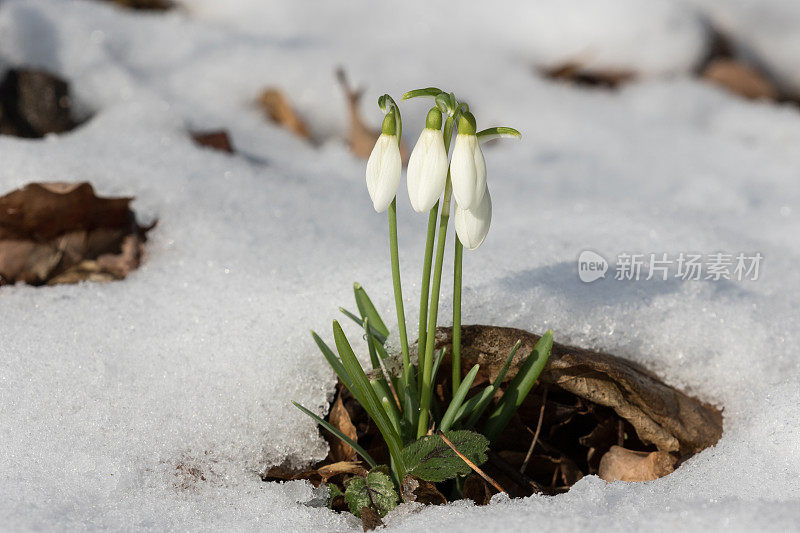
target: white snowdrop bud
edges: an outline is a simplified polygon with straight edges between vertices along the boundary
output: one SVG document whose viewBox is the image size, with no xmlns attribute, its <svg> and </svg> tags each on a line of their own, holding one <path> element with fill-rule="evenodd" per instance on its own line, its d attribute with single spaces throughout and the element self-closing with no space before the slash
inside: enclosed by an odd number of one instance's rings
<svg viewBox="0 0 800 533">
<path fill-rule="evenodd" d="M 393 112 L 389 112 L 384 119 L 381 133 L 368 159 L 366 170 L 366 181 L 369 194 L 373 202 L 374 208 L 379 213 L 387 209 L 395 197 L 401 178 L 402 162 L 396 132 L 396 120 Z"/>
<path fill-rule="evenodd" d="M 408 165 L 407 180 L 408 191 L 411 204 L 414 210 L 418 212 L 427 212 L 434 206 L 439 199 L 445 187 L 447 176 L 448 158 L 441 129 L 442 121 L 442 114 L 436 107 L 429 111 L 425 126 L 410 156 Z"/>
<path fill-rule="evenodd" d="M 465 209 L 473 209 L 479 205 L 486 189 L 486 164 L 476 134 L 476 125 L 474 116 L 468 112 L 459 117 L 458 128 L 458 133 L 455 140 L 450 168 L 450 173 L 454 196 L 459 206 Z"/>
<path fill-rule="evenodd" d="M 455 230 L 460 241 L 467 249 L 473 250 L 479 247 L 483 242 L 487 234 L 490 226 L 492 214 L 492 207 L 491 198 L 488 189 L 485 189 L 484 193 L 480 202 L 474 209 L 463 209 L 460 205 L 456 205 L 454 217 Z"/>
</svg>

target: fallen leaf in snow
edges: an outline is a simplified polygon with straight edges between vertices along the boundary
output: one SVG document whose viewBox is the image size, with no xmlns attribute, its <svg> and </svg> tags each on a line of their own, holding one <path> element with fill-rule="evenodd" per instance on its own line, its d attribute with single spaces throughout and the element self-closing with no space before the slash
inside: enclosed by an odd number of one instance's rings
<svg viewBox="0 0 800 533">
<path fill-rule="evenodd" d="M 443 494 L 438 490 L 435 484 L 412 475 L 406 475 L 403 479 L 401 487 L 401 497 L 405 503 L 415 502 L 427 505 L 442 505 L 448 503 Z"/>
<path fill-rule="evenodd" d="M 228 134 L 226 130 L 214 130 L 212 131 L 205 131 L 191 132 L 190 134 L 195 143 L 202 146 L 229 153 L 235 153 Z"/>
<path fill-rule="evenodd" d="M 570 62 L 554 67 L 541 69 L 542 74 L 546 77 L 551 79 L 565 81 L 581 85 L 615 88 L 620 84 L 631 80 L 635 77 L 633 73 L 620 70 L 601 70 L 588 68 L 579 62 Z"/>
<path fill-rule="evenodd" d="M 306 125 L 299 117 L 292 107 L 288 99 L 279 89 L 273 88 L 267 88 L 261 94 L 258 100 L 259 104 L 273 122 L 286 128 L 303 138 L 310 139 L 310 134 Z"/>
<path fill-rule="evenodd" d="M 598 473 L 599 477 L 611 483 L 616 480 L 628 482 L 653 480 L 667 475 L 673 472 L 676 458 L 664 451 L 646 452 L 633 451 L 619 446 L 612 446 L 610 450 L 604 454 L 601 460 Z"/>
<path fill-rule="evenodd" d="M 102 198 L 96 196 L 91 184 L 85 183 L 32 183 L 0 197 L 0 284 L 23 282 L 36 285 L 47 283 L 73 283 L 86 279 L 102 281 L 124 278 L 140 264 L 147 228 L 139 227 L 129 206 L 131 198 Z"/>
<path fill-rule="evenodd" d="M 38 138 L 50 133 L 63 133 L 75 127 L 78 123 L 73 116 L 68 84 L 63 80 L 45 71 L 33 69 L 15 68 L 8 71 L 0 85 L 0 133 L 29 138 Z"/>
<path fill-rule="evenodd" d="M 759 99 L 776 100 L 779 96 L 777 90 L 769 79 L 763 74 L 752 67 L 730 58 L 716 58 L 709 63 L 702 74 L 703 78 L 716 85 L 723 87 L 740 96 L 751 99 Z"/>
<path fill-rule="evenodd" d="M 365 124 L 359 111 L 359 104 L 364 92 L 364 88 L 354 89 L 350 86 L 346 75 L 343 69 L 339 68 L 336 72 L 337 77 L 344 91 L 347 102 L 350 126 L 348 136 L 348 142 L 351 152 L 357 156 L 367 160 L 380 134 L 380 130 L 371 128 Z M 406 162 L 408 153 L 403 142 L 401 143 L 400 150 L 403 161 Z"/>
<path fill-rule="evenodd" d="M 358 439 L 357 431 L 350 418 L 349 414 L 345 408 L 342 401 L 341 394 L 339 394 L 331 409 L 328 420 L 331 425 L 342 432 L 348 437 L 355 441 Z M 335 461 L 352 461 L 356 459 L 357 453 L 354 448 L 344 442 L 336 436 L 332 436 L 329 441 L 330 445 L 330 456 Z"/>
<path fill-rule="evenodd" d="M 462 491 L 464 498 L 472 500 L 477 505 L 486 505 L 491 501 L 492 493 L 488 483 L 478 475 L 474 473 L 466 477 L 463 484 Z"/>
<path fill-rule="evenodd" d="M 691 455 L 715 444 L 722 434 L 722 416 L 720 411 L 667 385 L 647 369 L 631 361 L 604 353 L 553 343 L 552 353 L 539 379 L 597 404 L 613 408 L 619 416 L 631 423 L 642 442 L 653 444 L 662 451 Z M 475 364 L 480 364 L 479 378 L 484 382 L 496 375 L 514 344 L 521 339 L 522 343 L 505 378 L 505 382 L 513 377 L 540 337 L 522 330 L 511 328 L 473 325 L 462 327 L 462 368 L 468 369 Z M 451 328 L 438 328 L 436 349 L 447 347 L 447 354 L 451 352 Z M 444 359 L 441 367 L 449 367 L 449 360 Z"/>
<path fill-rule="evenodd" d="M 362 522 L 363 531 L 370 531 L 384 525 L 378 513 L 370 507 L 366 507 L 362 507 L 360 514 Z"/>
</svg>

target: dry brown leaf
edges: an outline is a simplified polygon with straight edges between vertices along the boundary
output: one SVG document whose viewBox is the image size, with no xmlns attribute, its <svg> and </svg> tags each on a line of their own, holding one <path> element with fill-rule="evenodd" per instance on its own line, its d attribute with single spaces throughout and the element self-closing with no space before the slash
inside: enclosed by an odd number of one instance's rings
<svg viewBox="0 0 800 533">
<path fill-rule="evenodd" d="M 405 503 L 415 502 L 427 505 L 442 505 L 447 503 L 446 499 L 443 495 L 437 488 L 435 484 L 412 475 L 406 475 L 403 479 L 401 487 L 401 497 Z"/>
<path fill-rule="evenodd" d="M 91 184 L 85 183 L 33 183 L 0 197 L 0 284 L 22 282 L 37 285 L 47 283 L 73 283 L 85 279 L 99 280 L 122 279 L 138 266 L 141 259 L 147 228 L 139 227 L 129 206 L 131 198 L 101 198 L 96 196 Z"/>
<path fill-rule="evenodd" d="M 540 380 L 590 401 L 614 409 L 619 416 L 630 422 L 642 442 L 654 444 L 659 450 L 687 455 L 693 454 L 715 444 L 722 434 L 722 416 L 720 411 L 667 385 L 651 372 L 636 363 L 612 355 L 554 343 L 550 359 L 541 375 Z M 462 327 L 462 368 L 467 369 L 477 363 L 484 380 L 496 375 L 516 341 L 521 339 L 522 343 L 505 379 L 510 380 L 540 337 L 522 330 L 511 328 L 473 325 Z M 451 328 L 438 328 L 437 333 L 437 349 L 447 346 L 450 354 Z M 449 366 L 449 360 L 442 363 Z"/>
<path fill-rule="evenodd" d="M 9 70 L 0 84 L 0 106 L 3 110 L 0 114 L 0 133 L 30 138 L 38 138 L 50 133 L 62 133 L 75 127 L 78 123 L 73 117 L 71 101 L 67 82 L 47 72 L 39 70 L 21 68 Z"/>
<path fill-rule="evenodd" d="M 606 481 L 611 482 L 616 480 L 628 482 L 653 480 L 667 475 L 673 472 L 676 458 L 665 451 L 645 452 L 632 451 L 618 446 L 612 446 L 610 450 L 604 454 L 600 462 L 598 476 Z"/>
<path fill-rule="evenodd" d="M 566 81 L 581 85 L 597 86 L 614 88 L 620 84 L 631 80 L 635 77 L 633 73 L 620 70 L 600 70 L 587 68 L 582 62 L 572 61 L 554 67 L 541 69 L 540 70 L 544 76 L 553 79 Z"/>
<path fill-rule="evenodd" d="M 370 507 L 362 507 L 360 514 L 362 522 L 363 531 L 370 531 L 375 529 L 378 527 L 383 526 L 383 523 L 378 512 L 374 510 Z"/>
<path fill-rule="evenodd" d="M 329 479 L 339 475 L 345 475 L 364 476 L 367 474 L 367 470 L 359 462 L 353 461 L 340 461 L 335 463 L 330 464 L 319 467 L 316 472 L 320 477 L 322 483 L 327 483 Z"/>
<path fill-rule="evenodd" d="M 154 10 L 161 11 L 170 9 L 174 7 L 173 3 L 167 0 L 102 0 L 102 1 L 116 4 L 122 7 L 131 9 L 142 10 Z"/>
<path fill-rule="evenodd" d="M 472 472 L 464 481 L 462 491 L 464 498 L 472 500 L 478 506 L 486 505 L 490 502 L 492 495 L 491 490 L 487 482 L 478 475 Z"/>
<path fill-rule="evenodd" d="M 734 93 L 749 99 L 760 99 L 777 100 L 779 95 L 777 90 L 769 79 L 762 73 L 750 66 L 729 58 L 718 58 L 711 61 L 706 67 L 702 74 L 703 78 Z"/>
<path fill-rule="evenodd" d="M 229 153 L 235 153 L 228 134 L 226 130 L 213 130 L 211 131 L 202 131 L 190 132 L 190 134 L 195 143 L 202 146 Z"/>
<path fill-rule="evenodd" d="M 336 72 L 337 77 L 343 89 L 347 101 L 349 121 L 350 125 L 348 136 L 348 142 L 351 152 L 357 156 L 367 160 L 381 132 L 366 125 L 361 116 L 359 109 L 359 104 L 364 92 L 364 88 L 353 89 L 349 83 L 343 68 L 338 68 Z M 408 153 L 404 144 L 405 143 L 401 143 L 400 150 L 403 161 L 407 161 L 407 157 Z"/>
<path fill-rule="evenodd" d="M 258 102 L 271 121 L 285 128 L 306 139 L 310 139 L 310 134 L 306 125 L 300 118 L 292 107 L 287 97 L 278 88 L 266 88 L 259 97 Z"/>
<path fill-rule="evenodd" d="M 341 394 L 339 394 L 331 409 L 328 420 L 331 425 L 343 433 L 352 440 L 357 442 L 358 437 L 357 431 L 350 418 L 350 416 L 343 404 Z M 347 444 L 335 436 L 329 440 L 330 446 L 330 456 L 335 461 L 352 461 L 356 459 L 357 453 L 354 448 Z"/>
</svg>

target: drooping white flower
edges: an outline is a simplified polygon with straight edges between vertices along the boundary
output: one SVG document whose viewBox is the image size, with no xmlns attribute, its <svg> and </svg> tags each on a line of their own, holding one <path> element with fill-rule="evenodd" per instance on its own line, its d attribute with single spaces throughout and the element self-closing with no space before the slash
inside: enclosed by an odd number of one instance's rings
<svg viewBox="0 0 800 533">
<path fill-rule="evenodd" d="M 389 112 L 384 119 L 381 133 L 368 159 L 366 170 L 366 181 L 369 194 L 373 202 L 374 208 L 379 213 L 385 211 L 390 205 L 394 199 L 401 180 L 402 162 L 396 131 L 396 124 L 394 112 Z"/>
<path fill-rule="evenodd" d="M 473 250 L 479 247 L 483 242 L 489 230 L 492 214 L 492 207 L 491 198 L 488 189 L 485 189 L 482 198 L 477 207 L 470 209 L 464 209 L 457 203 L 455 208 L 454 219 L 455 230 L 460 241 L 467 249 Z"/>
<path fill-rule="evenodd" d="M 411 204 L 414 210 L 418 212 L 425 212 L 430 210 L 439 199 L 445 187 L 447 176 L 448 159 L 441 127 L 442 121 L 441 112 L 434 107 L 428 114 L 426 121 L 426 127 L 422 132 L 410 156 L 408 165 L 407 180 L 408 191 Z"/>
<path fill-rule="evenodd" d="M 460 117 L 458 125 L 458 133 L 455 140 L 450 168 L 450 172 L 454 196 L 459 206 L 465 209 L 476 208 L 481 202 L 486 186 L 486 164 L 476 134 L 475 120 L 471 113 L 467 112 Z"/>
</svg>

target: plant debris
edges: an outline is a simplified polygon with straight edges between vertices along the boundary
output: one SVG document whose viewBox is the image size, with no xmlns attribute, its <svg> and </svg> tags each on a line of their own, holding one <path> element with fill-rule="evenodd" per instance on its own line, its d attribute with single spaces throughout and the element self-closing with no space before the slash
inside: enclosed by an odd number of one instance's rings
<svg viewBox="0 0 800 533">
<path fill-rule="evenodd" d="M 361 87 L 354 89 L 350 84 L 343 68 L 339 67 L 336 72 L 337 78 L 344 91 L 347 103 L 349 120 L 350 126 L 348 136 L 348 142 L 351 152 L 357 156 L 367 160 L 380 134 L 380 129 L 373 129 L 366 125 L 361 116 L 359 109 L 359 105 L 360 101 L 363 96 L 365 89 Z M 401 142 L 400 149 L 402 160 L 405 162 L 408 158 L 408 152 L 404 143 Z"/>
<path fill-rule="evenodd" d="M 190 132 L 191 137 L 197 145 L 217 150 L 228 153 L 236 153 L 231 142 L 227 130 L 220 130 L 200 131 Z"/>
<path fill-rule="evenodd" d="M 266 88 L 260 95 L 258 99 L 258 103 L 272 122 L 281 126 L 293 132 L 304 139 L 310 139 L 310 134 L 308 128 L 292 107 L 288 99 L 283 92 L 276 88 Z"/>
<path fill-rule="evenodd" d="M 140 10 L 153 10 L 162 11 L 174 8 L 173 2 L 166 0 L 100 0 L 108 3 L 112 3 L 125 8 Z"/>
<path fill-rule="evenodd" d="M 15 68 L 8 71 L 0 84 L 0 134 L 11 135 L 28 138 L 39 138 L 51 133 L 61 133 L 71 130 L 80 123 L 73 115 L 72 103 L 67 82 L 45 71 L 25 68 Z"/>
<path fill-rule="evenodd" d="M 77 282 L 82 280 L 105 281 L 123 279 L 140 264 L 147 232 L 152 226 L 146 228 L 138 225 L 129 206 L 132 198 L 97 198 L 90 183 L 31 183 L 0 197 L 0 285 L 21 282 L 36 285 Z"/>
<path fill-rule="evenodd" d="M 572 83 L 578 85 L 593 87 L 608 88 L 617 88 L 620 84 L 634 80 L 635 76 L 632 72 L 623 71 L 590 69 L 580 62 L 574 61 L 552 67 L 539 69 L 543 76 L 554 80 Z"/>
<path fill-rule="evenodd" d="M 669 474 L 673 472 L 676 458 L 670 454 L 662 451 L 644 452 L 629 450 L 619 446 L 612 446 L 610 450 L 603 455 L 599 465 L 598 476 L 606 481 L 611 482 L 618 480 L 628 482 L 654 480 Z"/>
<path fill-rule="evenodd" d="M 639 481 L 656 479 L 672 472 L 675 467 L 692 455 L 716 443 L 722 433 L 722 417 L 720 411 L 667 385 L 656 376 L 636 363 L 612 355 L 554 343 L 550 358 L 539 379 L 506 428 L 489 450 L 488 459 L 480 468 L 492 483 L 465 466 L 459 472 L 466 475 L 461 486 L 461 497 L 484 506 L 501 490 L 513 497 L 564 492 L 586 475 L 597 475 L 606 480 Z M 472 387 L 472 395 L 497 376 L 511 349 L 518 340 L 523 341 L 503 380 L 501 391 L 514 376 L 540 337 L 519 329 L 475 325 L 462 327 L 462 368 L 467 369 L 477 363 L 481 365 Z M 356 429 L 356 441 L 379 462 L 388 462 L 388 451 L 375 425 L 342 384 L 337 383 L 338 393 L 327 420 L 341 430 L 345 419 Z M 319 470 L 339 463 L 332 445 L 328 459 L 307 469 L 272 468 L 263 476 L 264 480 L 307 479 L 314 484 L 329 482 L 341 493 L 352 478 L 364 478 L 367 471 L 361 463 L 351 462 L 347 468 L 336 466 L 334 476 L 322 476 Z M 443 504 L 455 493 L 454 481 L 443 475 L 433 482 L 409 474 L 403 480 L 400 497 L 406 503 Z M 436 455 L 436 460 L 445 465 L 450 459 L 436 436 L 432 436 L 416 445 Z M 450 352 L 451 328 L 438 328 L 436 346 Z M 449 392 L 451 370 L 442 368 L 437 374 L 437 390 Z M 470 444 L 459 440 L 456 446 L 470 456 Z M 346 510 L 339 496 L 332 500 L 334 510 Z M 450 366 L 449 360 L 445 357 L 441 367 Z M 420 459 L 408 459 L 412 466 Z"/>
<path fill-rule="evenodd" d="M 718 58 L 712 60 L 705 68 L 701 76 L 708 81 L 743 97 L 750 99 L 764 99 L 774 101 L 780 97 L 778 91 L 768 77 L 753 67 L 731 58 Z"/>
</svg>

